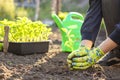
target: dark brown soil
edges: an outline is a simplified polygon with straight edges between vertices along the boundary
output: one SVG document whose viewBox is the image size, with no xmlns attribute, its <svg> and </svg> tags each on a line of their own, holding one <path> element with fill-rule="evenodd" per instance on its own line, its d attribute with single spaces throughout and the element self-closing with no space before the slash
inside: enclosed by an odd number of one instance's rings
<svg viewBox="0 0 120 80">
<path fill-rule="evenodd" d="M 66 58 L 69 53 L 65 53 L 61 52 L 60 43 L 61 45 L 61 37 L 60 33 L 58 29 L 54 27 L 53 29 L 53 33 L 50 37 L 50 39 L 54 42 L 50 44 L 49 52 L 44 54 L 37 54 L 22 56 L 17 55 L 10 53 L 5 54 L 1 52 L 0 55 L 0 80 L 120 80 L 120 65 L 108 66 L 102 66 L 96 65 L 91 68 L 88 69 L 83 71 L 82 70 L 76 71 L 70 71 L 67 66 L 66 59 Z M 106 37 L 102 37 L 105 35 L 103 30 L 103 32 L 99 35 L 99 38 L 97 38 L 97 42 L 98 41 L 96 45 L 97 45 Z"/>
</svg>

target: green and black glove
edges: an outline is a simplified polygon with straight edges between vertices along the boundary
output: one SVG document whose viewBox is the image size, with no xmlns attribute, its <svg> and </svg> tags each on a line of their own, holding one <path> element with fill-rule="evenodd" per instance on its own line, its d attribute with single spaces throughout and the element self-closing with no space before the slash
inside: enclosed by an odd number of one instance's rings
<svg viewBox="0 0 120 80">
<path fill-rule="evenodd" d="M 87 49 L 88 50 L 84 49 L 82 49 L 87 51 L 83 51 L 85 52 L 81 53 L 82 50 L 80 51 L 77 51 L 74 52 L 68 55 L 68 60 L 67 61 L 70 68 L 71 69 L 86 69 L 90 67 L 94 64 L 103 56 L 104 56 L 104 52 L 100 49 L 98 48 L 94 48 L 90 50 L 89 48 L 89 50 Z M 74 53 L 74 54 L 78 54 L 78 52 L 79 52 L 80 55 L 75 55 L 75 56 L 71 58 L 70 55 L 72 55 Z M 69 60 L 70 59 L 72 60 Z"/>
</svg>

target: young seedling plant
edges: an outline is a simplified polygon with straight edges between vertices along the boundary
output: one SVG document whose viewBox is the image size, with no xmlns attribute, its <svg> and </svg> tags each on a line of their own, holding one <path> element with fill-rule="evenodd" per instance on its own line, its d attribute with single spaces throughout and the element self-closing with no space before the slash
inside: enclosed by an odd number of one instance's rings
<svg viewBox="0 0 120 80">
<path fill-rule="evenodd" d="M 41 21 L 36 21 L 34 22 L 29 19 L 25 17 L 19 17 L 14 21 L 10 21 L 6 19 L 2 21 L 0 21 L 0 40 L 3 40 L 4 32 L 4 26 L 6 26 L 6 25 L 10 27 L 9 40 L 9 42 L 36 42 L 48 40 L 48 36 L 52 33 L 51 30 L 51 28 L 46 27 L 47 25 L 42 23 Z"/>
</svg>

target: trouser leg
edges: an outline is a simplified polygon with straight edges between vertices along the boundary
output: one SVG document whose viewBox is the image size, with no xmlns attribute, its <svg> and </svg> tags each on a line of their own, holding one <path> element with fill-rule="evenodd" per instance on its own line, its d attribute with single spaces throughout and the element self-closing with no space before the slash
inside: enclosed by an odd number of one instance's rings
<svg viewBox="0 0 120 80">
<path fill-rule="evenodd" d="M 105 23 L 108 34 L 108 35 L 112 33 L 111 32 L 115 29 L 115 25 L 119 23 L 120 23 L 120 0 L 102 0 L 102 10 L 103 16 Z"/>
<path fill-rule="evenodd" d="M 105 23 L 108 35 L 110 35 L 115 28 L 115 25 L 119 23 L 120 23 L 120 0 L 102 0 L 102 10 L 103 16 Z M 115 64 L 120 62 L 119 58 L 120 60 L 120 46 L 118 46 L 118 47 L 114 49 L 105 55 L 103 58 L 99 63 L 102 65 L 109 65 L 107 66 Z M 117 61 L 112 59 L 117 58 L 119 59 Z"/>
<path fill-rule="evenodd" d="M 108 35 L 110 35 L 115 28 L 115 25 L 119 23 L 120 23 L 120 0 L 102 0 L 102 10 L 103 16 L 105 23 Z"/>
</svg>

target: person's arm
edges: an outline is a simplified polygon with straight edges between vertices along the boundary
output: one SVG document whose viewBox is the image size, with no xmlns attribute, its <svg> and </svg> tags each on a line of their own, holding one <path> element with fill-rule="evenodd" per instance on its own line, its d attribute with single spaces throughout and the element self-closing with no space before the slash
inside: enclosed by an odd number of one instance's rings
<svg viewBox="0 0 120 80">
<path fill-rule="evenodd" d="M 85 52 L 84 50 L 85 53 L 82 53 L 82 50 L 77 51 L 72 54 L 76 54 L 77 55 L 73 57 L 71 61 L 69 59 L 68 62 L 70 66 L 70 68 L 71 70 L 76 69 L 86 69 L 93 65 L 94 64 L 108 52 L 110 51 L 119 45 L 120 45 L 120 44 L 116 44 L 119 42 L 120 42 L 120 38 L 120 36 L 118 35 L 120 33 L 120 29 L 119 31 L 118 29 L 119 32 L 117 32 L 116 31 L 115 29 L 115 32 L 115 33 L 118 33 L 113 35 L 114 36 L 111 36 L 116 38 L 115 36 L 117 36 L 117 41 L 118 39 L 119 41 L 117 42 L 113 41 L 112 39 L 108 37 L 107 39 L 102 42 L 99 46 L 91 49 L 92 50 L 85 49 Z"/>
<path fill-rule="evenodd" d="M 108 37 L 107 39 L 102 42 L 99 46 L 91 49 L 92 50 L 85 49 L 83 53 L 82 50 L 77 51 L 72 53 L 72 55 L 76 54 L 75 55 L 70 61 L 69 59 L 67 60 L 70 66 L 70 68 L 71 70 L 76 69 L 86 69 L 93 65 L 94 64 L 102 57 L 109 51 L 118 46 L 117 43 L 116 43 Z"/>
<path fill-rule="evenodd" d="M 109 35 L 109 37 L 98 46 L 104 53 L 106 53 L 110 51 L 119 45 L 120 45 L 120 23 L 118 24 L 116 24 L 115 27 L 116 27 L 114 31 Z"/>
<path fill-rule="evenodd" d="M 83 24 L 81 29 L 82 39 L 83 40 L 87 41 L 85 40 L 87 40 L 92 42 L 92 46 L 93 44 L 94 43 L 96 38 L 99 31 L 100 26 L 102 18 L 102 11 L 101 0 L 89 0 L 90 2 L 90 6 L 88 10 Z"/>
<path fill-rule="evenodd" d="M 120 45 L 120 23 L 118 24 L 116 24 L 115 27 L 116 27 L 114 31 L 109 35 L 109 37 L 98 46 L 104 53 L 106 53 L 110 51 L 119 45 Z"/>
<path fill-rule="evenodd" d="M 114 42 L 120 46 L 120 23 L 119 23 L 115 25 L 115 29 L 109 36 L 110 39 L 114 41 Z"/>
<path fill-rule="evenodd" d="M 105 53 L 109 52 L 110 51 L 119 45 L 116 44 L 118 43 L 116 43 L 108 37 L 108 38 L 101 43 L 98 47 L 100 49 Z"/>
</svg>

